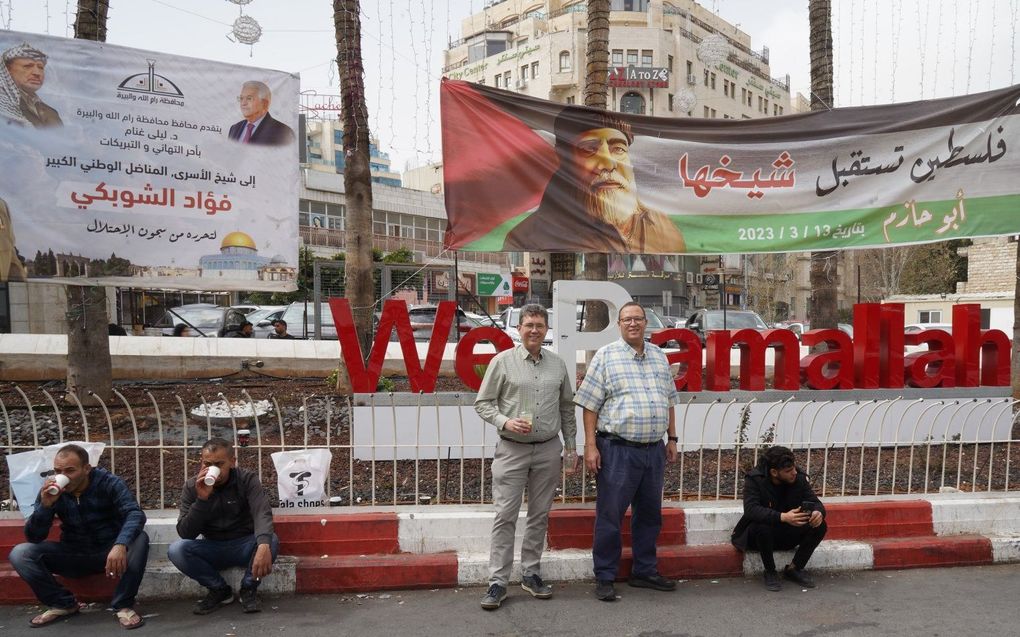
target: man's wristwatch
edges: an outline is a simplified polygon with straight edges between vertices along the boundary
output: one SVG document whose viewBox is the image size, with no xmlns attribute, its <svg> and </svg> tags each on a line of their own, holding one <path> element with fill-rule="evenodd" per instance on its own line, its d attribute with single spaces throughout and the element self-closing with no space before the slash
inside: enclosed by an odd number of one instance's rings
<svg viewBox="0 0 1020 637">
<path fill-rule="evenodd" d="M 677 436 L 667 436 L 667 441 L 669 442 L 673 442 L 678 443 L 679 439 Z"/>
</svg>

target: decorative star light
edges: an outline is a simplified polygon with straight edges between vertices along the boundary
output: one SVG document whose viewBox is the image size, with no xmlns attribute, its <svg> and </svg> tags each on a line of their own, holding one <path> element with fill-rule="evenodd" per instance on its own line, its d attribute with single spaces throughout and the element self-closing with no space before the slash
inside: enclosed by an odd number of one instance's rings
<svg viewBox="0 0 1020 637">
<path fill-rule="evenodd" d="M 675 108 L 681 112 L 684 113 L 692 111 L 697 102 L 696 94 L 688 88 L 685 88 L 680 90 L 675 99 Z"/>
<path fill-rule="evenodd" d="M 261 37 L 262 29 L 258 22 L 252 17 L 245 15 L 241 15 L 234 21 L 232 29 L 232 34 L 236 40 L 241 43 L 251 45 L 258 41 Z"/>
<path fill-rule="evenodd" d="M 726 60 L 729 53 L 729 43 L 725 37 L 719 34 L 712 34 L 705 37 L 698 46 L 697 51 L 697 58 L 707 65 L 713 67 Z"/>
</svg>

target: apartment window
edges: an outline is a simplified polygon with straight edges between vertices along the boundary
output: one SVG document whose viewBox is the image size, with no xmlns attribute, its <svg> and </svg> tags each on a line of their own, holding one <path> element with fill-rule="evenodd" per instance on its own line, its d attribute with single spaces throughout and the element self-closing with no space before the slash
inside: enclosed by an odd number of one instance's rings
<svg viewBox="0 0 1020 637">
<path fill-rule="evenodd" d="M 613 49 L 612 52 L 612 64 L 615 66 L 622 66 L 624 62 L 624 53 L 622 49 Z"/>
<path fill-rule="evenodd" d="M 764 107 L 763 111 L 767 116 L 769 108 L 769 103 L 768 99 L 764 99 Z"/>
<path fill-rule="evenodd" d="M 724 91 L 724 96 L 729 96 L 729 81 L 724 79 L 723 85 Z"/>
<path fill-rule="evenodd" d="M 762 108 L 763 98 L 760 96 L 758 96 L 757 101 L 757 108 L 758 112 L 762 112 Z"/>
<path fill-rule="evenodd" d="M 520 67 L 520 79 L 522 82 L 529 79 L 529 65 L 524 65 Z"/>
<path fill-rule="evenodd" d="M 709 107 L 705 106 L 703 106 L 704 111 L 703 112 L 703 117 L 705 118 L 709 118 Z"/>
<path fill-rule="evenodd" d="M 631 66 L 636 66 L 638 63 L 638 50 L 627 50 L 627 64 Z"/>
<path fill-rule="evenodd" d="M 709 85 L 709 79 L 710 73 L 708 69 L 704 69 L 704 78 L 703 80 L 704 86 L 708 87 Z"/>
<path fill-rule="evenodd" d="M 741 88 L 742 93 L 741 98 L 742 103 L 746 102 L 747 100 L 747 92 L 746 88 Z"/>
<path fill-rule="evenodd" d="M 641 65 L 645 67 L 649 67 L 653 66 L 653 50 L 642 50 L 641 55 Z"/>
<path fill-rule="evenodd" d="M 922 310 L 918 312 L 918 323 L 942 323 L 942 312 L 939 310 Z"/>
<path fill-rule="evenodd" d="M 693 75 L 693 62 L 687 59 L 686 64 L 687 74 L 688 76 Z"/>
<path fill-rule="evenodd" d="M 534 80 L 538 77 L 539 63 L 534 61 L 531 65 L 531 73 L 530 77 Z"/>
<path fill-rule="evenodd" d="M 716 118 L 717 116 L 717 114 L 716 109 L 712 108 L 714 109 L 710 109 L 711 117 L 712 118 Z"/>
<path fill-rule="evenodd" d="M 753 94 L 752 90 L 747 92 L 747 97 L 746 104 L 748 107 L 752 107 Z"/>
<path fill-rule="evenodd" d="M 714 90 L 716 89 L 716 81 L 717 77 L 715 72 L 714 74 L 714 72 L 710 74 L 710 88 Z"/>
<path fill-rule="evenodd" d="M 560 72 L 571 71 L 571 62 L 570 55 L 569 51 L 561 51 L 559 55 L 559 68 Z"/>
<path fill-rule="evenodd" d="M 512 72 L 508 71 L 504 73 L 504 88 L 511 88 L 512 84 Z"/>
<path fill-rule="evenodd" d="M 672 55 L 668 55 L 667 68 L 670 74 L 672 74 L 674 70 L 674 58 Z"/>
<path fill-rule="evenodd" d="M 522 47 L 526 46 L 529 41 L 529 38 L 525 37 L 526 38 L 522 38 L 517 41 L 517 47 Z"/>
<path fill-rule="evenodd" d="M 668 110 L 671 112 L 675 111 L 674 110 L 674 94 L 670 93 L 669 95 L 668 93 Z"/>
<path fill-rule="evenodd" d="M 567 96 L 566 99 L 566 104 L 570 105 L 575 104 L 575 97 L 573 96 Z"/>
</svg>

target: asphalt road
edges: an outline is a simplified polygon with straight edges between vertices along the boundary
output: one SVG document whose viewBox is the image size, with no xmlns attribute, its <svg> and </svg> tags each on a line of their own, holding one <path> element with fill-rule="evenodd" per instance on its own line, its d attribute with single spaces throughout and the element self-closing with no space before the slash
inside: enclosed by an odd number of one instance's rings
<svg viewBox="0 0 1020 637">
<path fill-rule="evenodd" d="M 955 635 L 1008 636 L 1020 634 L 1020 605 L 1017 600 L 1020 564 L 979 567 L 850 573 L 818 576 L 818 588 L 807 592 L 788 585 L 778 594 L 765 591 L 758 579 L 687 580 L 672 594 L 618 586 L 619 599 L 612 603 L 596 601 L 588 584 L 557 585 L 553 600 L 534 600 L 518 587 L 511 587 L 511 595 L 500 610 L 485 612 L 478 607 L 482 587 L 347 595 L 296 596 L 266 599 L 263 613 L 245 616 L 235 604 L 203 618 L 190 613 L 191 601 L 148 603 L 139 607 L 149 623 L 133 635 L 198 635 L 205 637 L 292 635 L 299 637 L 375 636 L 467 636 L 520 637 L 592 635 L 663 637 L 716 636 L 847 636 L 858 635 L 945 636 Z M 96 609 L 60 624 L 32 630 L 27 623 L 37 607 L 0 607 L 0 635 L 125 635 L 109 612 Z"/>
</svg>

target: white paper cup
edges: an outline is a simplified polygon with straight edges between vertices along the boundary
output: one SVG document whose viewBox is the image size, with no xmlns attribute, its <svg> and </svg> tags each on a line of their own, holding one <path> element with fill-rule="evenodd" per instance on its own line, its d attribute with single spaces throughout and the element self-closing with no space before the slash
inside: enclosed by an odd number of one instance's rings
<svg viewBox="0 0 1020 637">
<path fill-rule="evenodd" d="M 54 476 L 55 484 L 51 484 L 47 491 L 51 495 L 58 495 L 69 483 L 69 479 L 66 475 L 58 474 Z"/>
<path fill-rule="evenodd" d="M 220 475 L 221 472 L 218 466 L 208 466 L 206 474 L 204 478 L 204 483 L 208 486 L 213 486 Z"/>
</svg>

